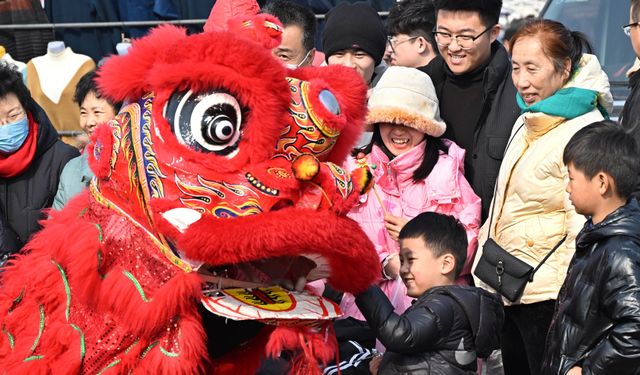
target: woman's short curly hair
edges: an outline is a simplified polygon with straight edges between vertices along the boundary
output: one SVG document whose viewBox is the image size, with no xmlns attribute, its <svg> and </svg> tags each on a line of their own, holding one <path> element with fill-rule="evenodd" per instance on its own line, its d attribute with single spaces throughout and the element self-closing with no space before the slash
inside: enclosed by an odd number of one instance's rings
<svg viewBox="0 0 640 375">
<path fill-rule="evenodd" d="M 29 113 L 33 113 L 35 110 L 29 89 L 27 87 L 24 83 L 22 74 L 14 66 L 4 62 L 0 62 L 0 100 L 5 99 L 8 94 L 14 94 L 18 99 L 24 109 Z"/>
</svg>

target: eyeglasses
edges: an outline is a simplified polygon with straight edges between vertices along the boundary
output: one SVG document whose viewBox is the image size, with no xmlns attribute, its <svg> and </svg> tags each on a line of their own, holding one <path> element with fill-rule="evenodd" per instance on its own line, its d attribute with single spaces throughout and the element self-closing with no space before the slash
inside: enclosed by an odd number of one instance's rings
<svg viewBox="0 0 640 375">
<path fill-rule="evenodd" d="M 10 124 L 22 119 L 23 117 L 26 113 L 24 110 L 20 110 L 22 111 L 15 112 L 6 116 L 7 117 L 1 118 L 0 119 L 0 124 L 5 125 Z"/>
<path fill-rule="evenodd" d="M 434 31 L 433 32 L 437 44 L 442 47 L 448 47 L 454 39 L 460 48 L 464 50 L 468 50 L 474 47 L 475 41 L 483 35 L 488 31 L 492 29 L 494 25 L 492 25 L 477 35 L 476 36 L 464 35 L 457 35 L 453 36 L 452 34 L 444 32 Z"/>
<path fill-rule="evenodd" d="M 420 36 L 415 36 L 399 41 L 398 41 L 393 37 L 387 37 L 387 42 L 391 49 L 392 53 L 396 54 L 396 50 L 397 46 L 403 43 L 417 39 Z"/>
<path fill-rule="evenodd" d="M 622 27 L 623 31 L 626 35 L 630 37 L 631 35 L 631 31 L 632 27 L 636 27 L 636 26 L 640 25 L 640 22 L 635 22 L 630 24 L 629 24 Z"/>
</svg>

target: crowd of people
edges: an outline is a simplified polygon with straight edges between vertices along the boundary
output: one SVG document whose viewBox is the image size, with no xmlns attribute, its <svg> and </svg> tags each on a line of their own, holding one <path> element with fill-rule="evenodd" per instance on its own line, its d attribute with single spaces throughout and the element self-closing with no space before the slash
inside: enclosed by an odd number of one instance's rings
<svg viewBox="0 0 640 375">
<path fill-rule="evenodd" d="M 640 364 L 640 209 L 636 197 L 640 187 L 639 73 L 630 77 L 631 92 L 618 122 L 609 121 L 613 103 L 608 80 L 585 35 L 550 20 L 526 18 L 505 36 L 508 49 L 500 42 L 502 0 L 402 0 L 391 7 L 386 23 L 368 2 L 342 2 L 327 13 L 319 48 L 315 48 L 316 20 L 310 9 L 282 0 L 268 2 L 260 11 L 276 16 L 283 24 L 282 42 L 272 52 L 290 70 L 312 65 L 342 65 L 354 68 L 369 86 L 366 134 L 343 166 L 350 171 L 363 164 L 372 166 L 373 185 L 349 214 L 369 237 L 379 256 L 382 272 L 378 282 L 361 295 L 349 295 L 320 284 L 320 292 L 339 303 L 344 316 L 334 322 L 341 360 L 324 368 L 324 374 L 472 374 L 477 372 L 513 374 L 635 374 Z M 94 178 L 85 154 L 61 141 L 43 109 L 31 97 L 20 73 L 5 64 L 0 66 L 0 265 L 21 249 L 39 227 L 49 208 L 60 210 Z M 115 117 L 121 105 L 101 95 L 94 70 L 81 77 L 74 91 L 80 111 L 80 127 L 90 136 L 97 125 Z M 629 25 L 621 25 L 631 40 L 631 47 L 640 57 L 640 0 L 629 0 Z M 262 374 L 286 372 L 288 362 L 284 359 L 263 364 Z"/>
</svg>

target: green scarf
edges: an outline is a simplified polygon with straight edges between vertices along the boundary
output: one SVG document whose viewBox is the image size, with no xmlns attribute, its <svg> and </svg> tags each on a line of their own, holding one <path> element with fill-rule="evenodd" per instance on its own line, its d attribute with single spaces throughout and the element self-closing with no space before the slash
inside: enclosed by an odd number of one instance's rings
<svg viewBox="0 0 640 375">
<path fill-rule="evenodd" d="M 595 108 L 598 108 L 604 117 L 608 119 L 608 114 L 606 110 L 598 104 L 598 92 L 592 90 L 574 87 L 570 87 L 561 89 L 551 96 L 529 106 L 527 106 L 519 93 L 517 93 L 517 102 L 523 113 L 528 112 L 541 112 L 549 115 L 562 117 L 569 120 L 578 117 L 591 111 Z"/>
</svg>

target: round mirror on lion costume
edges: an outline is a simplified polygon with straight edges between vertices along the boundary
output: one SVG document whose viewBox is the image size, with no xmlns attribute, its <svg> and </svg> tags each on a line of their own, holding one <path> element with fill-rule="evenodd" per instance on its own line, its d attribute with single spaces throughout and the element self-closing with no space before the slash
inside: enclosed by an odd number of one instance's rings
<svg viewBox="0 0 640 375">
<path fill-rule="evenodd" d="M 370 173 L 365 167 L 349 173 L 338 167 L 360 135 L 365 111 L 366 85 L 353 70 L 342 67 L 305 68 L 287 71 L 269 52 L 279 41 L 282 25 L 270 15 L 233 17 L 224 31 L 207 28 L 203 34 L 188 36 L 183 29 L 163 25 L 135 42 L 128 55 L 113 57 L 102 67 L 99 80 L 103 92 L 111 98 L 129 102 L 114 120 L 97 128 L 88 149 L 90 165 L 96 176 L 87 191 L 75 198 L 60 212 L 52 212 L 44 227 L 6 267 L 0 277 L 0 366 L 6 374 L 55 373 L 253 374 L 262 358 L 292 352 L 292 374 L 319 373 L 319 364 L 334 359 L 336 346 L 329 320 L 340 313 L 335 304 L 302 290 L 306 282 L 325 277 L 335 288 L 353 293 L 362 292 L 381 272 L 372 244 L 356 223 L 345 215 L 370 184 Z M 275 285 L 288 285 L 293 291 Z"/>
</svg>

